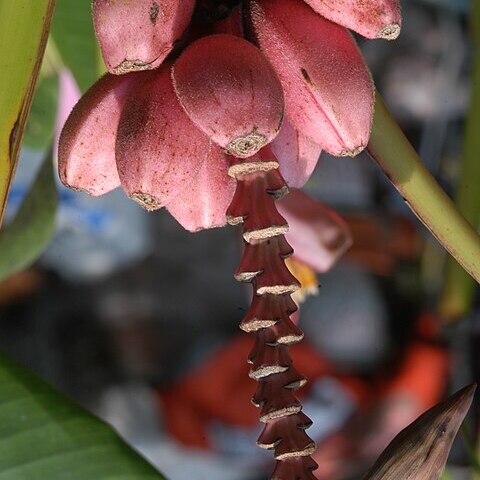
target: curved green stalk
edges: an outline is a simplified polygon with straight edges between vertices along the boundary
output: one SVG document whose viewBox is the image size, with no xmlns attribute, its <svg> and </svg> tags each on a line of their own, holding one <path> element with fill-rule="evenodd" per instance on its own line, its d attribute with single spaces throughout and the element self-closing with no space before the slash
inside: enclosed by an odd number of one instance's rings
<svg viewBox="0 0 480 480">
<path fill-rule="evenodd" d="M 478 130 L 480 123 L 480 1 L 476 0 L 473 4 L 471 13 L 472 29 L 474 35 L 475 51 L 473 75 L 471 81 L 471 94 L 470 109 L 466 121 L 461 170 L 456 199 L 457 207 L 473 226 L 480 227 L 480 162 L 478 157 L 480 150 L 480 137 Z M 471 279 L 455 262 L 448 258 L 446 266 L 444 286 L 440 303 L 439 310 L 442 317 L 449 321 L 459 318 L 468 313 L 472 304 L 475 286 Z"/>
<path fill-rule="evenodd" d="M 10 186 L 15 170 L 26 121 L 28 116 L 47 38 L 54 6 L 54 0 L 0 0 L 0 73 L 0 224 L 2 219 Z"/>
<path fill-rule="evenodd" d="M 412 210 L 442 245 L 473 278 L 480 282 L 480 237 L 458 210 L 427 169 L 389 112 L 379 94 L 377 94 L 372 132 L 367 149 L 370 154 L 387 176 Z"/>
</svg>

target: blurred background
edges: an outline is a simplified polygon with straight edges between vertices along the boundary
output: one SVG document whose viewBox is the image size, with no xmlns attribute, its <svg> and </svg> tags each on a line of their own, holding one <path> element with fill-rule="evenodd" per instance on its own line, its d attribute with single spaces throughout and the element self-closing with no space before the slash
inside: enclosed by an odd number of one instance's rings
<svg viewBox="0 0 480 480">
<path fill-rule="evenodd" d="M 111 424 L 170 479 L 255 480 L 265 479 L 272 464 L 271 455 L 254 446 L 260 430 L 256 410 L 247 400 L 254 389 L 245 360 L 253 340 L 237 328 L 249 303 L 249 291 L 232 279 L 241 251 L 239 232 L 233 227 L 191 234 L 184 231 L 166 211 L 146 213 L 118 191 L 97 199 L 58 186 L 60 200 L 54 238 L 36 265 L 0 282 L 0 349 Z M 354 244 L 329 272 L 313 272 L 307 261 L 306 297 L 299 310 L 299 323 L 307 336 L 296 354 L 297 368 L 311 379 L 302 393 L 306 412 L 315 422 L 309 433 L 317 442 L 318 479 L 359 478 L 397 432 L 448 393 L 480 378 L 480 323 L 478 288 L 453 264 L 365 153 L 354 159 L 323 156 L 305 190 L 313 198 L 332 208 L 346 220 Z M 471 103 L 475 52 L 469 0 L 406 0 L 402 2 L 404 21 L 401 36 L 394 42 L 358 40 L 380 93 L 432 173 L 451 196 L 466 199 L 458 189 L 466 165 L 465 129 Z M 55 140 L 57 108 L 94 82 L 98 70 L 88 2 L 59 1 L 52 34 L 65 42 L 50 42 L 5 220 L 13 218 L 39 167 Z M 462 436 L 457 440 L 449 461 L 448 478 L 474 478 L 473 458 L 478 429 L 478 399 Z M 472 219 L 479 220 L 480 200 L 473 195 L 462 204 Z"/>
</svg>

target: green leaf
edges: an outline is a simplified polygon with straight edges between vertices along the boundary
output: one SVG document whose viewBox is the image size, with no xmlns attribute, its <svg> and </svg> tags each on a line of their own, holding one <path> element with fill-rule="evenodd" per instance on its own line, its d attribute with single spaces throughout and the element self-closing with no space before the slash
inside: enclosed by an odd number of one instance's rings
<svg viewBox="0 0 480 480">
<path fill-rule="evenodd" d="M 63 63 L 70 69 L 83 93 L 97 80 L 98 76 L 97 66 L 98 60 L 98 52 L 96 40 L 94 33 L 91 12 L 91 2 L 88 0 L 57 0 L 55 12 L 52 24 L 51 35 L 55 43 L 55 47 L 59 53 Z"/>
<path fill-rule="evenodd" d="M 29 117 L 27 122 L 24 139 L 25 144 L 34 149 L 45 150 L 52 142 L 54 137 L 57 103 L 59 88 L 58 75 L 49 75 L 40 77 L 36 90 Z"/>
<path fill-rule="evenodd" d="M 27 267 L 37 259 L 52 237 L 55 227 L 55 216 L 57 204 L 57 195 L 50 154 L 43 164 L 28 195 L 20 207 L 14 219 L 0 231 L 0 281 L 15 272 Z"/>
<path fill-rule="evenodd" d="M 164 478 L 137 453 L 126 445 L 110 427 L 69 400 L 32 374 L 0 354 L 0 480 L 160 480 Z"/>
</svg>

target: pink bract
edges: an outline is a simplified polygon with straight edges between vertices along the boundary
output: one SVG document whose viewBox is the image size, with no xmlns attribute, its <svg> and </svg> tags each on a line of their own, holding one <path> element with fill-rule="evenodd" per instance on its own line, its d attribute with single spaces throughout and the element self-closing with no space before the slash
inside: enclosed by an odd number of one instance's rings
<svg viewBox="0 0 480 480">
<path fill-rule="evenodd" d="M 81 98 L 81 93 L 77 84 L 71 72 L 67 69 L 61 69 L 59 76 L 59 93 L 57 110 L 56 114 L 55 131 L 55 144 L 54 157 L 58 159 L 58 149 L 59 139 L 63 128 L 72 110 Z"/>
<path fill-rule="evenodd" d="M 272 67 L 259 50 L 247 41 L 236 36 L 224 34 L 218 34 L 201 38 L 190 45 L 175 63 L 172 74 L 177 95 L 183 107 L 193 122 L 215 142 L 231 154 L 238 157 L 247 157 L 253 155 L 263 146 L 275 138 L 280 128 L 283 116 L 284 104 L 282 87 Z"/>
<path fill-rule="evenodd" d="M 278 203 L 278 209 L 282 216 L 287 220 L 290 227 L 289 231 L 285 236 L 295 252 L 295 256 L 313 268 L 319 273 L 328 271 L 334 264 L 352 245 L 352 238 L 346 222 L 335 212 L 330 208 L 315 200 L 299 190 L 293 190 Z"/>
<path fill-rule="evenodd" d="M 373 115 L 374 94 L 371 76 L 353 39 L 347 30 L 321 17 L 301 0 L 250 0 L 249 7 L 251 26 L 259 45 L 278 73 L 285 91 L 286 115 L 295 127 L 332 155 L 341 156 L 354 156 L 364 149 L 368 142 Z"/>
<path fill-rule="evenodd" d="M 111 73 L 120 74 L 136 70 L 152 69 L 158 67 L 172 50 L 175 43 L 188 25 L 193 11 L 195 0 L 94 0 L 92 6 L 95 30 L 107 68 Z"/>
</svg>

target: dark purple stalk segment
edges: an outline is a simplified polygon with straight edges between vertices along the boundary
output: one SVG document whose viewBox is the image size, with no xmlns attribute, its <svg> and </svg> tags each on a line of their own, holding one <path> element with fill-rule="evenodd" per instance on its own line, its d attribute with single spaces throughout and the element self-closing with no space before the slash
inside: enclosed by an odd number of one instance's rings
<svg viewBox="0 0 480 480">
<path fill-rule="evenodd" d="M 243 330 L 255 334 L 255 343 L 247 361 L 252 365 L 250 376 L 259 382 L 251 401 L 260 409 L 260 420 L 265 426 L 257 442 L 259 447 L 272 450 L 277 461 L 271 480 L 315 480 L 313 472 L 318 466 L 311 457 L 316 446 L 306 432 L 312 422 L 302 411 L 302 406 L 294 393 L 306 383 L 306 378 L 294 369 L 288 347 L 302 340 L 303 332 L 291 321 L 290 316 L 297 308 L 290 295 L 301 286 L 285 265 L 285 259 L 292 254 L 293 250 L 284 237 L 288 227 L 286 220 L 279 214 L 274 201 L 289 192 L 278 170 L 278 165 L 274 159 L 265 160 L 263 169 L 262 163 L 264 155 L 272 156 L 268 149 L 263 149 L 254 164 L 245 159 L 244 169 L 238 159 L 233 160 L 230 174 L 237 179 L 236 193 L 227 213 L 230 224 L 243 224 L 243 235 L 245 242 L 244 252 L 234 277 L 239 281 L 252 283 L 253 293 L 251 305 L 240 326 Z"/>
</svg>

